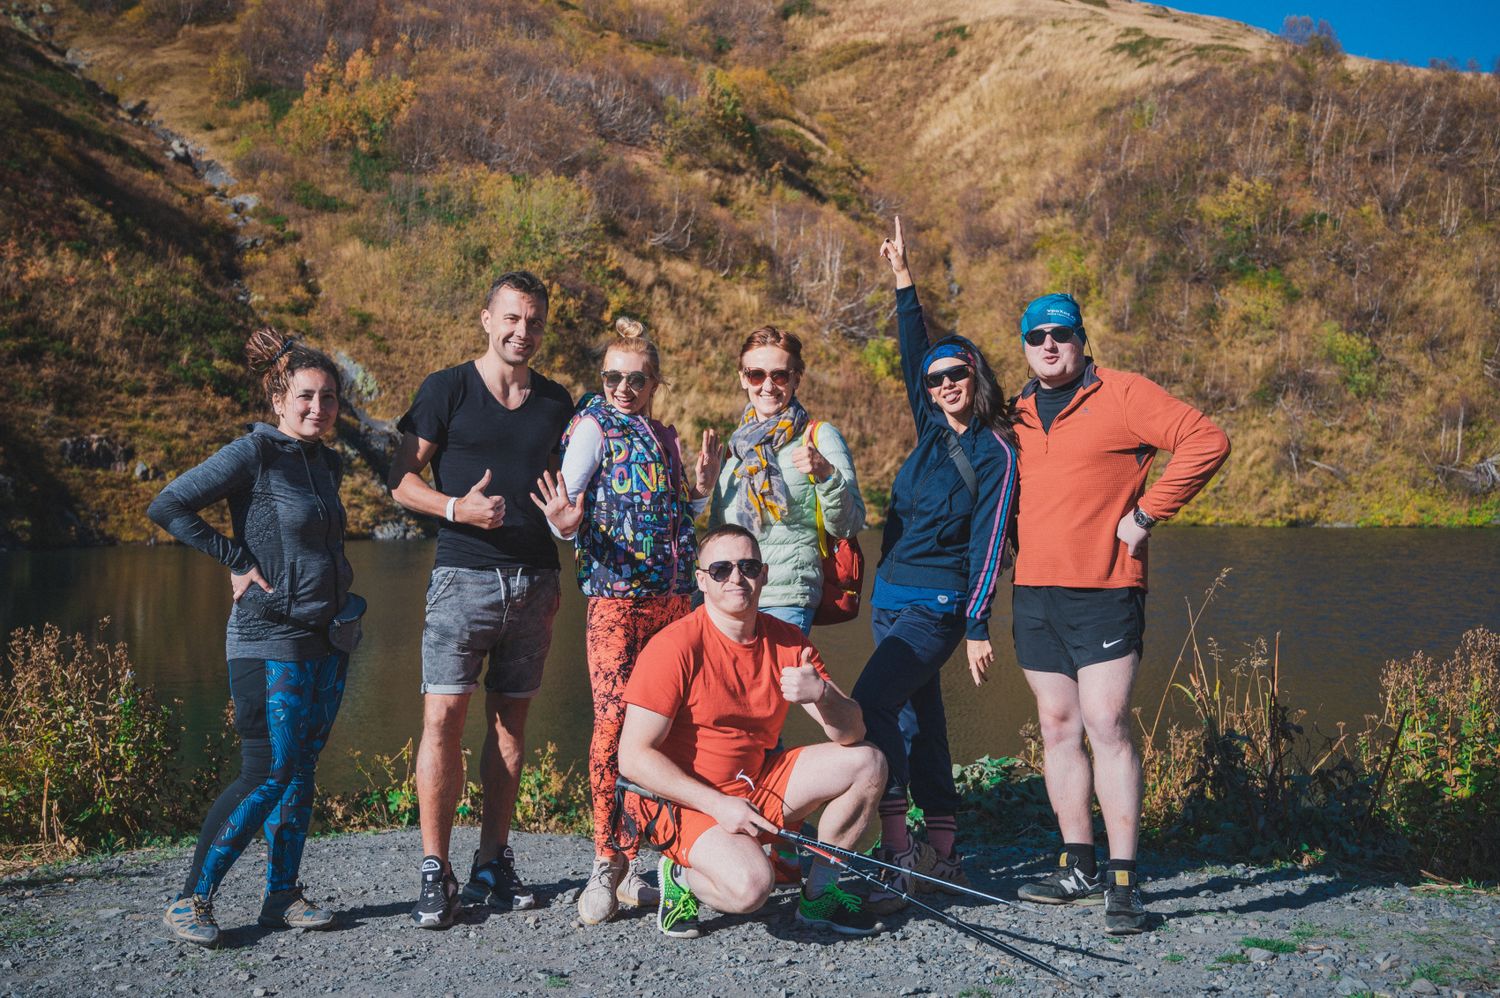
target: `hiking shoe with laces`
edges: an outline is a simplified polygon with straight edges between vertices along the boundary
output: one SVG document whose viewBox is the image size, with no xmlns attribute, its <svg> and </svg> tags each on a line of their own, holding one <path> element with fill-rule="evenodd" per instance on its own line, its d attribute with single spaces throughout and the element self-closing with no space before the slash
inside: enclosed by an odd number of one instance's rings
<svg viewBox="0 0 1500 998">
<path fill-rule="evenodd" d="M 168 904 L 163 915 L 163 921 L 174 937 L 182 941 L 205 947 L 215 947 L 219 941 L 220 931 L 214 918 L 211 899 L 201 895 L 188 895 L 174 899 Z"/>
<path fill-rule="evenodd" d="M 451 869 L 445 870 L 443 862 L 437 856 L 426 856 L 421 864 L 421 890 L 417 901 L 411 912 L 411 919 L 419 928 L 432 929 L 443 929 L 453 925 L 459 906 L 459 885 Z"/>
<path fill-rule="evenodd" d="M 934 848 L 926 843 L 920 843 L 918 851 L 918 856 L 915 871 L 961 887 L 973 886 L 962 865 L 962 856 L 956 849 L 947 857 L 940 857 Z M 926 880 L 913 878 L 913 886 L 916 893 L 935 893 L 939 892 L 950 895 L 962 895 L 961 891 Z"/>
<path fill-rule="evenodd" d="M 685 883 L 679 880 L 676 871 L 681 868 L 666 856 L 660 859 L 659 872 L 660 895 L 657 918 L 659 929 L 664 935 L 675 938 L 697 938 L 700 933 L 698 922 L 698 900 Z"/>
<path fill-rule="evenodd" d="M 1146 930 L 1148 917 L 1133 871 L 1111 870 L 1108 876 L 1109 883 L 1105 895 L 1105 929 L 1108 934 L 1115 935 L 1137 934 Z"/>
<path fill-rule="evenodd" d="M 884 927 L 858 896 L 843 890 L 835 884 L 829 884 L 817 898 L 808 898 L 805 888 L 800 894 L 798 906 L 794 917 L 797 921 L 810 925 L 828 928 L 841 934 L 855 936 L 867 936 L 882 931 Z"/>
<path fill-rule="evenodd" d="M 536 907 L 537 900 L 534 892 L 523 883 L 515 871 L 513 850 L 507 844 L 497 856 L 481 866 L 476 863 L 472 866 L 469 880 L 462 890 L 463 901 L 473 904 L 484 905 L 501 910 L 528 910 Z"/>
<path fill-rule="evenodd" d="M 290 928 L 313 930 L 326 928 L 334 922 L 335 916 L 332 911 L 320 907 L 308 900 L 304 895 L 305 886 L 300 884 L 290 889 L 270 893 L 265 897 L 258 921 L 260 925 L 270 928 Z"/>
<path fill-rule="evenodd" d="M 1022 886 L 1017 893 L 1021 900 L 1057 905 L 1077 903 L 1093 905 L 1101 903 L 1104 898 L 1104 885 L 1102 877 L 1090 877 L 1083 873 L 1069 853 L 1064 851 L 1059 854 L 1058 867 L 1042 879 Z"/>
<path fill-rule="evenodd" d="M 625 856 L 616 854 L 608 858 L 596 858 L 589 878 L 577 901 L 578 918 L 586 925 L 598 925 L 614 917 L 618 909 L 617 888 L 621 886 L 628 870 L 628 862 Z"/>
<path fill-rule="evenodd" d="M 910 901 L 900 894 L 911 894 L 913 878 L 907 873 L 881 869 L 880 873 L 881 885 L 870 892 L 865 905 L 872 914 L 881 915 L 890 914 L 905 908 Z M 905 851 L 897 853 L 890 852 L 883 845 L 876 850 L 876 858 L 909 871 L 915 869 L 917 858 L 917 844 L 913 840 Z"/>
<path fill-rule="evenodd" d="M 615 896 L 618 902 L 625 905 L 638 908 L 655 906 L 659 900 L 659 890 L 648 882 L 642 871 L 643 861 L 638 858 L 631 862 L 623 878 L 615 889 Z"/>
</svg>

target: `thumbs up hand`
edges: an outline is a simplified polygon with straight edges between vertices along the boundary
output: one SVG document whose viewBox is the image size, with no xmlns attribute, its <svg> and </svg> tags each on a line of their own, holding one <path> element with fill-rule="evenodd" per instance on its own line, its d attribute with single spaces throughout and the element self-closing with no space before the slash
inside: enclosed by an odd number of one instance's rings
<svg viewBox="0 0 1500 998">
<path fill-rule="evenodd" d="M 831 464 L 811 442 L 804 447 L 796 448 L 792 451 L 791 458 L 793 466 L 800 472 L 811 476 L 820 483 L 828 480 L 834 470 Z"/>
<path fill-rule="evenodd" d="M 505 500 L 502 496 L 488 497 L 483 492 L 492 480 L 492 472 L 487 469 L 479 480 L 454 506 L 454 521 L 493 530 L 503 524 L 505 512 Z"/>
<path fill-rule="evenodd" d="M 827 683 L 813 665 L 813 649 L 809 646 L 805 646 L 802 651 L 799 666 L 783 668 L 780 681 L 783 696 L 788 702 L 802 704 L 813 703 L 821 699 L 827 687 Z"/>
</svg>

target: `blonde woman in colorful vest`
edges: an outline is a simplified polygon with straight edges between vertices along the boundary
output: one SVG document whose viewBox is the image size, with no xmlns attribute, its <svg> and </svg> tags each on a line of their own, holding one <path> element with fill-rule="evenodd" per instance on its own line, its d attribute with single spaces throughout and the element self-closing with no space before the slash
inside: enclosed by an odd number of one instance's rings
<svg viewBox="0 0 1500 998">
<path fill-rule="evenodd" d="M 634 906 L 655 905 L 658 896 L 629 858 L 613 848 L 609 825 L 618 768 L 619 736 L 625 708 L 622 696 L 638 653 L 658 630 L 690 611 L 697 547 L 693 522 L 718 475 L 720 446 L 715 431 L 705 431 L 695 467 L 686 470 L 677 431 L 650 417 L 653 394 L 663 382 L 657 350 L 638 321 L 621 318 L 604 347 L 601 394 L 586 395 L 564 436 L 561 475 L 546 474 L 533 497 L 560 538 L 575 540 L 578 582 L 587 599 L 586 644 L 595 713 L 589 765 L 594 815 L 595 864 L 578 902 L 579 918 L 586 924 L 600 924 L 615 915 L 619 901 Z"/>
<path fill-rule="evenodd" d="M 773 326 L 763 326 L 748 334 L 740 353 L 740 381 L 748 400 L 731 442 L 711 503 L 710 528 L 729 522 L 744 526 L 756 535 L 769 571 L 759 610 L 809 631 L 822 594 L 823 577 L 817 520 L 820 511 L 825 531 L 832 537 L 852 537 L 864 527 L 865 511 L 848 446 L 834 425 L 812 418 L 795 396 L 805 369 L 800 338 Z"/>
</svg>

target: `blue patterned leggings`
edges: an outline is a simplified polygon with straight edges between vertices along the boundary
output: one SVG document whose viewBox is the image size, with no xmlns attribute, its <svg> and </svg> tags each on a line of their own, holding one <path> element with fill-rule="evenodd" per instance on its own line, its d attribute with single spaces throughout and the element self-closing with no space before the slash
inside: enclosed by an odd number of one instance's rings
<svg viewBox="0 0 1500 998">
<path fill-rule="evenodd" d="M 239 777 L 219 795 L 205 819 L 183 893 L 212 896 L 225 875 L 258 830 L 263 828 L 269 849 L 266 891 L 283 891 L 296 885 L 302 854 L 311 819 L 316 761 L 328 738 L 343 695 L 348 659 L 340 652 L 319 659 L 288 662 L 253 659 L 229 660 L 229 678 L 236 716 L 235 725 L 241 740 L 242 762 Z"/>
</svg>

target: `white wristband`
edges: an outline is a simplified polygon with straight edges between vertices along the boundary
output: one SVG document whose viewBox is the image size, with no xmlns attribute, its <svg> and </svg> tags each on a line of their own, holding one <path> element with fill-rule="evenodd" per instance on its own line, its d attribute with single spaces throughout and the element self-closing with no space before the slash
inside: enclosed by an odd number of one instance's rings
<svg viewBox="0 0 1500 998">
<path fill-rule="evenodd" d="M 450 497 L 447 502 L 445 512 L 445 519 L 451 522 L 455 522 L 454 515 L 456 505 L 458 501 L 458 497 Z"/>
</svg>

